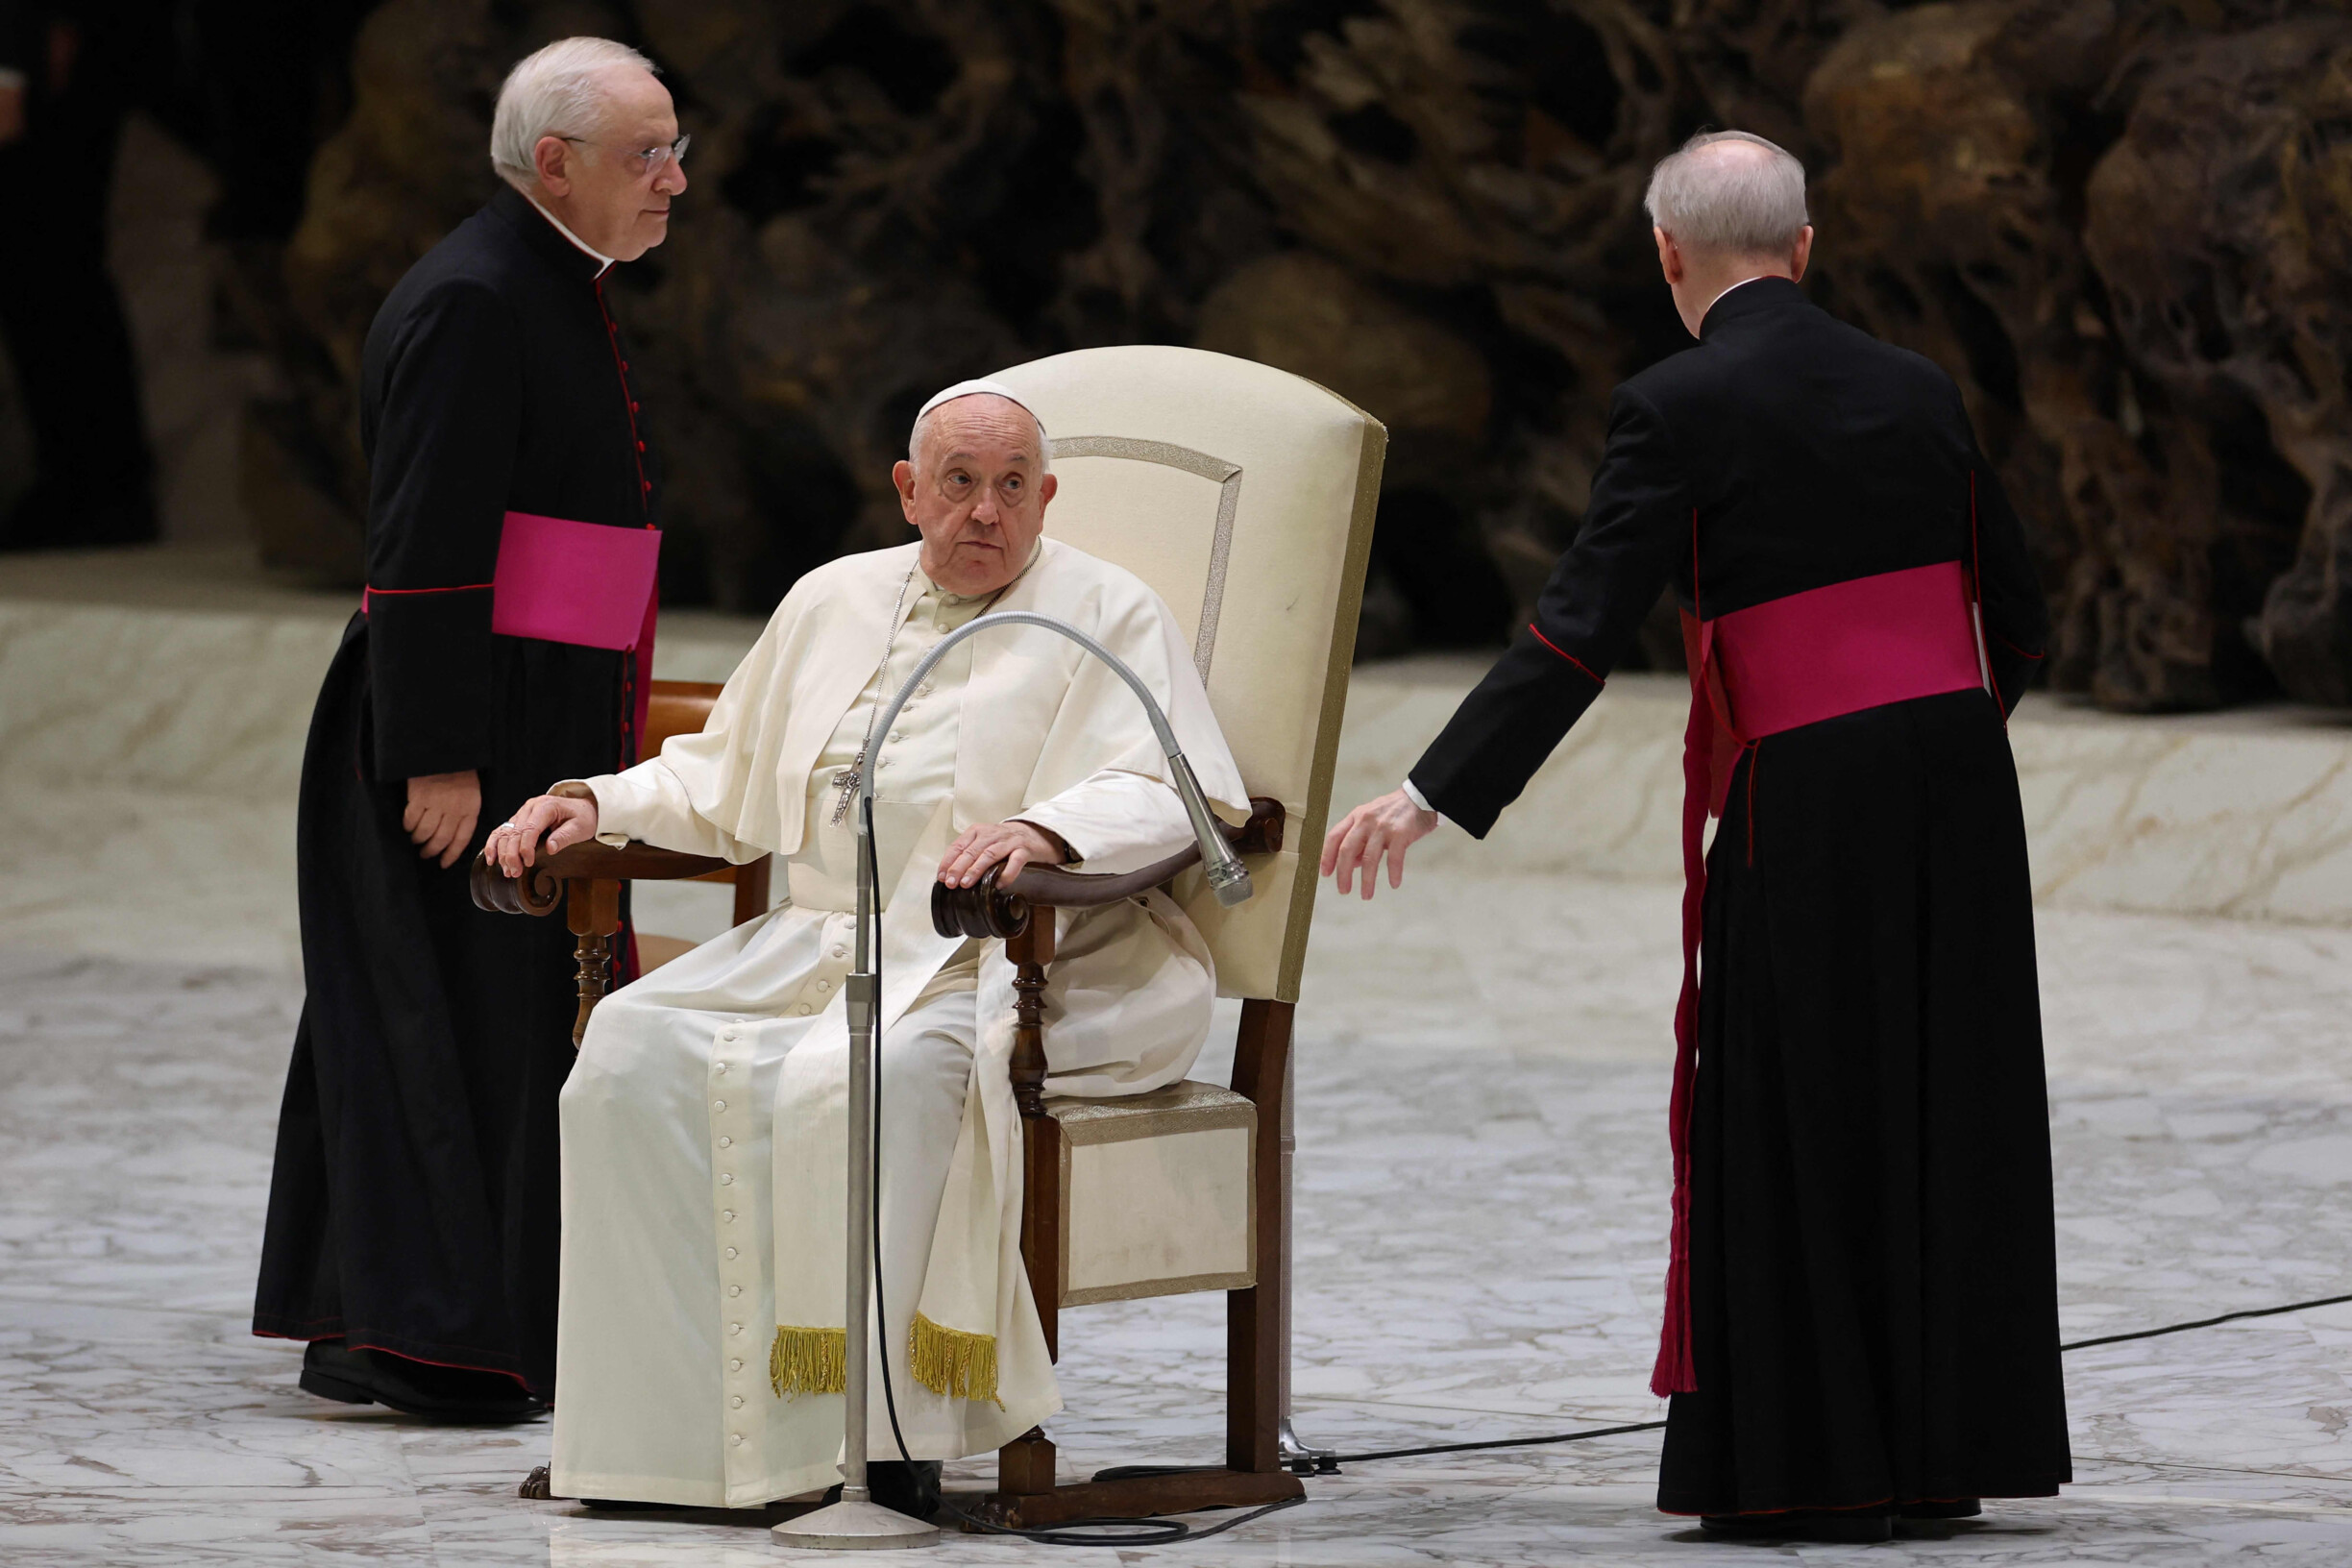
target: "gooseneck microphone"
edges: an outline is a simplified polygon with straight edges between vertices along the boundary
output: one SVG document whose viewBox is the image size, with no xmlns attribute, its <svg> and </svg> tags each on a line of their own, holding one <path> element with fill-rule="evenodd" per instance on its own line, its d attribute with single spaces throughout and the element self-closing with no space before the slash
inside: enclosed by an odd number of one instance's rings
<svg viewBox="0 0 2352 1568">
<path fill-rule="evenodd" d="M 1015 623 L 1041 626 L 1071 640 L 1116 674 L 1139 700 L 1168 763 L 1174 785 L 1198 840 L 1207 882 L 1221 906 L 1233 907 L 1248 900 L 1253 890 L 1248 870 L 1224 835 L 1160 704 L 1145 685 L 1126 664 L 1092 638 L 1063 620 L 1025 610 L 1001 610 L 981 616 L 947 634 L 920 660 L 877 721 L 873 734 L 887 737 L 905 700 L 954 645 L 987 627 Z M 867 831 L 868 815 L 861 807 L 871 796 L 875 769 L 863 769 L 858 786 L 859 808 L 852 813 L 861 834 Z"/>
</svg>

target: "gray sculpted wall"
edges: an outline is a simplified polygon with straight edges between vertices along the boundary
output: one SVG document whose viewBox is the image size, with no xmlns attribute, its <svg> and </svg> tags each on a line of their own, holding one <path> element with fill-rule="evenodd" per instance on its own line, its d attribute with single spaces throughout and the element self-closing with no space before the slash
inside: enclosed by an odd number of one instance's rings
<svg viewBox="0 0 2352 1568">
<path fill-rule="evenodd" d="M 1816 298 L 1848 319 L 1932 355 L 1956 377 L 2035 537 L 2060 625 L 2049 679 L 2121 711 L 2206 707 L 2275 693 L 2352 704 L 2352 433 L 2346 264 L 2352 254 L 2352 13 L 2318 0 L 1988 0 L 1898 8 L 1852 0 L 959 0 L 388 1 L 359 32 L 350 116 L 313 159 L 306 216 L 280 257 L 283 286 L 231 290 L 289 374 L 292 391 L 250 413 L 245 496 L 274 560 L 331 576 L 355 572 L 359 474 L 351 404 L 360 343 L 376 304 L 402 269 L 487 193 L 487 111 L 503 65 L 546 38 L 589 30 L 635 40 L 664 62 L 695 141 L 690 190 L 669 244 L 622 275 L 622 309 L 649 378 L 668 478 L 672 600 L 763 611 L 808 564 L 899 535 L 886 474 L 920 397 L 955 378 L 1069 347 L 1132 340 L 1179 341 L 1252 355 L 1324 381 L 1389 423 L 1394 435 L 1362 651 L 1498 640 L 1578 526 L 1611 382 L 1685 341 L 1658 283 L 1639 199 L 1650 163 L 1702 124 L 1738 124 L 1787 142 L 1815 171 Z M 1658 663 L 1678 656 L 1666 633 L 1644 640 Z"/>
</svg>

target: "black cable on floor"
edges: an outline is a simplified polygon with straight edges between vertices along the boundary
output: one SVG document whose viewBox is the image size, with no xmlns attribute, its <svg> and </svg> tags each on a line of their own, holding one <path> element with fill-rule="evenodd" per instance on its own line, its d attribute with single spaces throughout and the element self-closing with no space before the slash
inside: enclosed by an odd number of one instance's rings
<svg viewBox="0 0 2352 1568">
<path fill-rule="evenodd" d="M 1517 1438 L 1438 1445 L 1350 1455 L 1331 1455 L 1319 1458 L 1315 1474 L 1335 1474 L 1341 1464 L 1441 1454 L 1542 1446 L 1662 1429 L 1667 1423 L 1661 1420 L 1561 1433 Z M 2265 1308 L 2243 1310 L 2154 1328 L 2089 1338 L 2060 1345 L 2062 1353 L 2111 1344 L 2166 1335 L 2243 1319 L 2264 1317 L 2352 1302 L 2352 1293 Z"/>
<path fill-rule="evenodd" d="M 1658 1420 L 1564 1433 L 1507 1439 L 1436 1445 L 1351 1455 L 1333 1455 L 1324 1462 L 1335 1468 L 1342 1462 L 1364 1462 L 1438 1454 L 1548 1445 L 1662 1429 L 1667 1422 Z M 1332 1473 L 1318 1465 L 1318 1473 Z"/>
<path fill-rule="evenodd" d="M 2086 1339 L 2061 1345 L 2062 1352 L 2164 1335 L 2184 1331 L 2209 1327 L 2235 1320 L 2263 1317 L 2328 1306 L 2352 1303 L 2352 1293 L 2273 1307 L 2238 1311 L 2197 1320 Z"/>
</svg>

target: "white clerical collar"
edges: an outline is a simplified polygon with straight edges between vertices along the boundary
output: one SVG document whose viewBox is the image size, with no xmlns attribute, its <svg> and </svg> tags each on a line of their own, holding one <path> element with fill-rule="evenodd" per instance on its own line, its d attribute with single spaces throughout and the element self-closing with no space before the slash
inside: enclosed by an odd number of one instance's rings
<svg viewBox="0 0 2352 1568">
<path fill-rule="evenodd" d="M 1709 311 L 1731 292 L 1752 282 L 1776 277 L 1785 278 L 1784 274 L 1758 274 L 1739 281 L 1721 291 L 1707 306 Z M 1702 312 L 1703 319 L 1706 312 Z"/>
<path fill-rule="evenodd" d="M 534 197 L 527 195 L 527 199 L 534 208 L 556 231 L 565 239 L 579 251 L 600 262 L 599 278 L 615 263 L 615 259 L 600 253 L 584 242 Z"/>
<path fill-rule="evenodd" d="M 1036 562 L 1041 553 L 1043 537 L 1041 533 L 1020 571 L 1005 586 L 987 595 L 960 595 L 944 589 L 935 582 L 919 565 L 919 552 L 916 569 L 917 578 L 923 584 L 923 597 L 937 595 L 944 604 L 958 605 L 983 599 L 994 599 L 1009 589 L 1013 582 L 1017 582 Z"/>
</svg>

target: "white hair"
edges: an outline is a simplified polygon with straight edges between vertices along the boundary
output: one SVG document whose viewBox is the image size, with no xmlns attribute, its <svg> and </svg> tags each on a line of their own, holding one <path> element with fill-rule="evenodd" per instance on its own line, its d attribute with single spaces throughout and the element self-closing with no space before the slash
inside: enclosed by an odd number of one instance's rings
<svg viewBox="0 0 2352 1568">
<path fill-rule="evenodd" d="M 1047 438 L 1041 420 L 1008 389 L 974 387 L 968 391 L 959 387 L 935 397 L 919 412 L 910 431 L 907 461 L 918 474 L 921 471 L 921 453 L 939 410 L 962 397 L 977 395 L 994 396 L 1012 404 L 1029 416 L 1037 431 L 1037 471 L 1041 476 L 1052 473 L 1051 441 Z"/>
<path fill-rule="evenodd" d="M 1699 134 L 1655 165 L 1644 200 L 1652 222 L 1686 250 L 1744 256 L 1778 256 L 1788 253 L 1808 221 L 1803 166 L 1779 145 L 1747 132 L 1724 131 Z M 1759 149 L 1764 156 L 1706 154 L 1707 148 L 1733 142 Z"/>
<path fill-rule="evenodd" d="M 585 136 L 600 128 L 607 91 L 600 78 L 615 67 L 634 67 L 658 76 L 660 68 L 636 49 L 612 40 L 591 37 L 573 37 L 547 45 L 519 61 L 506 76 L 496 101 L 490 146 L 491 161 L 502 178 L 527 193 L 537 181 L 534 147 L 545 136 Z"/>
</svg>

